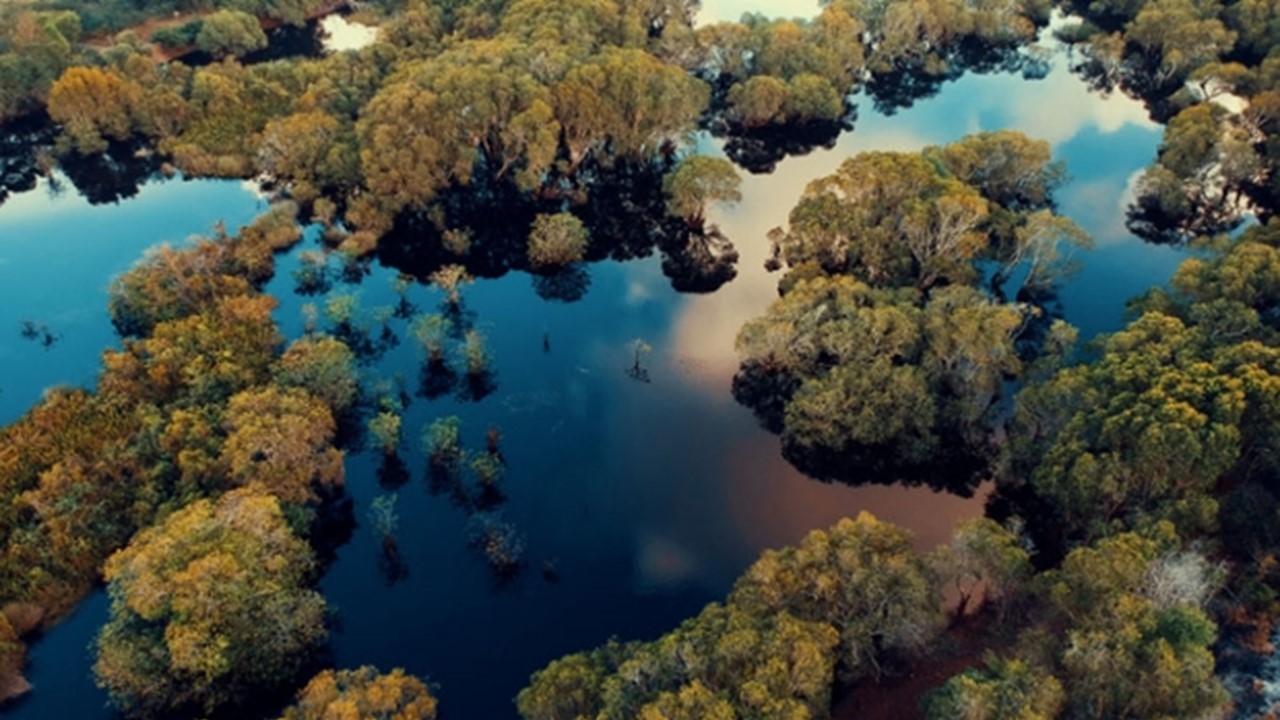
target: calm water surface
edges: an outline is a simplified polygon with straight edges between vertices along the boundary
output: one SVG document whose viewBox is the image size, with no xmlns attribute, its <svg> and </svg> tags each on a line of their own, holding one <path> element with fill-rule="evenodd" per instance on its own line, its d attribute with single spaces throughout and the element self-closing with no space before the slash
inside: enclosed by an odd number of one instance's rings
<svg viewBox="0 0 1280 720">
<path fill-rule="evenodd" d="M 736 330 L 775 298 L 777 277 L 763 272 L 767 230 L 783 223 L 807 181 L 831 172 L 850 154 L 869 149 L 914 150 L 980 130 L 1010 127 L 1051 141 L 1073 177 L 1060 194 L 1061 208 L 1095 236 L 1098 246 L 1060 296 L 1065 313 L 1087 336 L 1119 327 L 1124 299 L 1171 276 L 1179 254 L 1144 244 L 1124 232 L 1123 211 L 1134 176 L 1153 158 L 1160 134 L 1135 101 L 1090 95 L 1058 60 L 1049 78 L 1031 83 L 1012 75 L 969 76 L 890 118 L 874 112 L 864 99 L 856 127 L 833 148 L 786 160 L 769 176 L 746 176 L 742 204 L 713 217 L 742 253 L 738 278 L 711 296 L 684 296 L 673 292 L 656 259 L 594 265 L 587 297 L 573 304 L 543 302 L 522 273 L 466 288 L 466 306 L 491 344 L 498 389 L 481 403 L 415 400 L 405 415 L 405 461 L 412 477 L 398 490 L 399 546 L 409 574 L 392 586 L 379 563 L 380 539 L 365 521 L 371 500 L 383 492 L 371 453 L 348 458 L 348 486 L 360 524 L 320 584 L 338 616 L 333 645 L 337 666 L 404 667 L 437 683 L 445 717 L 512 718 L 511 699 L 532 671 L 565 652 L 593 647 L 609 637 L 651 638 L 718 597 L 761 549 L 797 541 L 807 531 L 864 509 L 914 530 L 923 549 L 944 541 L 957 519 L 981 513 L 981 498 L 960 499 L 921 488 L 831 486 L 804 479 L 780 458 L 779 446 L 729 394 Z M 235 182 L 170 182 L 147 185 L 139 196 L 118 206 L 88 207 L 71 192 L 52 197 L 45 186 L 0 205 L 0 420 L 13 420 L 51 384 L 91 382 L 100 348 L 114 342 L 104 308 L 107 282 L 153 243 L 208 230 L 219 217 L 235 228 L 260 210 L 261 200 Z M 505 516 L 525 537 L 529 570 L 514 582 L 497 588 L 486 566 L 466 546 L 467 514 L 444 497 L 428 493 L 417 436 L 431 419 L 452 413 L 462 417 L 466 444 L 480 451 L 488 426 L 501 427 L 507 463 Z M 32 649 L 34 692 L 10 713 L 14 718 L 106 717 L 105 696 L 91 685 L 89 644 L 107 609 L 101 593 Z M 303 300 L 291 292 L 296 252 L 284 260 L 269 290 L 283 301 L 277 318 L 290 336 L 300 333 Z M 787 15 L 811 11 L 812 3 L 705 2 L 704 17 L 735 18 L 747 9 Z M 402 375 L 412 393 L 420 360 L 407 341 L 370 370 L 371 377 Z M 378 269 L 357 288 L 365 308 L 391 304 L 390 270 Z M 646 362 L 653 382 L 639 383 L 626 375 L 630 342 L 639 337 L 654 347 Z M 18 337 L 24 318 L 46 323 L 61 339 L 48 349 Z M 440 296 L 418 286 L 409 295 L 421 309 L 434 309 Z M 556 563 L 560 581 L 545 582 L 538 571 L 544 560 Z M 404 320 L 392 326 L 403 338 Z"/>
</svg>

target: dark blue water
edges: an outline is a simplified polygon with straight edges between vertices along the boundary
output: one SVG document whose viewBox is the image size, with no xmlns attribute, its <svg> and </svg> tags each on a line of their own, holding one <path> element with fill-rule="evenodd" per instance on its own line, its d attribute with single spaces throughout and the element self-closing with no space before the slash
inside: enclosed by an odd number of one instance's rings
<svg viewBox="0 0 1280 720">
<path fill-rule="evenodd" d="M 746 177 L 743 204 L 713 217 L 742 252 L 739 278 L 709 297 L 675 294 L 656 259 L 593 265 L 590 291 L 572 305 L 543 301 L 522 273 L 465 288 L 465 306 L 489 341 L 498 389 L 480 403 L 415 399 L 404 415 L 404 461 L 411 478 L 398 491 L 398 544 L 408 576 L 389 586 L 378 535 L 365 522 L 371 500 L 384 493 L 371 452 L 349 456 L 346 474 L 359 526 L 321 583 L 338 616 L 333 650 L 339 666 L 405 667 L 438 683 L 443 711 L 450 717 L 511 718 L 511 699 L 532 672 L 563 653 L 597 645 L 610 637 L 652 637 L 725 593 L 732 580 L 762 549 L 796 541 L 807 531 L 864 509 L 916 531 L 922 548 L 944 541 L 957 519 L 981 513 L 981 498 L 956 498 L 919 488 L 830 486 L 803 479 L 780 458 L 778 445 L 729 394 L 735 332 L 774 298 L 777 277 L 763 272 L 767 230 L 782 223 L 809 180 L 831 172 L 851 153 L 869 149 L 913 149 L 952 141 L 977 130 L 1011 127 L 1051 141 L 1074 178 L 1059 194 L 1062 209 L 1094 235 L 1098 245 L 1060 296 L 1067 316 L 1087 336 L 1119 327 L 1125 299 L 1171 276 L 1178 252 L 1143 244 L 1123 231 L 1123 209 L 1132 179 L 1154 156 L 1160 132 L 1131 101 L 1088 95 L 1082 84 L 1059 67 L 1044 81 L 1028 82 L 1012 75 L 968 77 L 893 117 L 874 114 L 865 102 L 855 129 L 834 148 L 783 161 L 772 175 Z M 234 183 L 148 184 L 137 198 L 118 206 L 88 208 L 69 194 L 54 199 L 38 189 L 0 207 L 0 379 L 0 421 L 14 418 L 52 383 L 87 383 L 96 371 L 98 350 L 113 341 L 104 308 L 104 287 L 148 245 L 208 229 L 220 216 L 233 228 L 256 213 L 260 200 Z M 482 451 L 488 426 L 500 427 L 507 466 L 503 515 L 525 537 L 527 571 L 500 588 L 483 562 L 466 545 L 468 514 L 445 497 L 429 494 L 418 437 L 431 418 L 457 414 L 469 449 Z M 103 694 L 91 685 L 87 647 L 107 608 L 100 594 L 33 648 L 33 694 L 10 712 L 16 718 L 106 717 Z M 277 317 L 290 336 L 302 331 L 302 304 L 324 300 L 292 296 L 297 251 L 284 260 L 269 290 L 283 301 Z M 407 338 L 369 370 L 368 382 L 401 374 L 412 394 L 421 358 Z M 358 286 L 335 289 L 359 292 L 366 314 L 394 302 L 390 270 L 377 269 Z M 18 338 L 18 323 L 27 318 L 46 323 L 61 339 L 48 349 Z M 641 383 L 625 374 L 636 338 L 653 346 L 645 361 L 653 382 Z M 440 303 L 438 292 L 418 285 L 409 299 L 426 311 Z M 539 571 L 546 560 L 554 563 L 558 582 L 546 582 Z M 404 338 L 406 321 L 393 320 L 390 327 Z M 318 247 L 312 231 L 301 250 Z"/>
</svg>

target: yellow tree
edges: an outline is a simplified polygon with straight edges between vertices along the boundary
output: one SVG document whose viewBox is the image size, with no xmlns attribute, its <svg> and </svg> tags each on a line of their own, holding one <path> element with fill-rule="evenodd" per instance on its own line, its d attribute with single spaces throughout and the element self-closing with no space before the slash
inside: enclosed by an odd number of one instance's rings
<svg viewBox="0 0 1280 720">
<path fill-rule="evenodd" d="M 342 453 L 330 445 L 336 428 L 333 418 L 326 404 L 301 390 L 270 387 L 241 393 L 231 398 L 226 413 L 227 439 L 222 449 L 221 460 L 232 483 L 274 496 L 287 503 L 306 503 L 318 500 L 320 492 L 340 486 L 344 477 Z"/>
<path fill-rule="evenodd" d="M 280 720 L 361 720 L 367 718 L 378 718 L 382 720 L 436 720 L 437 702 L 423 682 L 399 669 L 380 675 L 375 667 L 366 666 L 355 670 L 327 670 L 315 676 L 299 694 L 296 702 L 285 711 Z"/>
<path fill-rule="evenodd" d="M 160 525 L 139 533 L 128 546 L 108 559 L 104 573 L 112 598 L 111 618 L 98 636 L 95 675 L 119 708 L 134 715 L 166 715 L 176 712 L 212 712 L 245 698 L 252 691 L 271 687 L 296 675 L 308 656 L 326 637 L 324 598 L 307 587 L 315 568 L 311 549 L 291 532 L 277 499 L 238 489 L 213 502 L 204 499 L 172 514 Z"/>
<path fill-rule="evenodd" d="M 100 152 L 107 148 L 106 138 L 124 141 L 133 133 L 135 125 L 134 117 L 145 93 L 138 84 L 121 76 L 115 70 L 86 67 L 76 67 L 68 70 L 51 88 L 49 100 L 49 112 L 51 118 L 62 125 L 64 132 L 76 151 L 85 154 Z"/>
</svg>

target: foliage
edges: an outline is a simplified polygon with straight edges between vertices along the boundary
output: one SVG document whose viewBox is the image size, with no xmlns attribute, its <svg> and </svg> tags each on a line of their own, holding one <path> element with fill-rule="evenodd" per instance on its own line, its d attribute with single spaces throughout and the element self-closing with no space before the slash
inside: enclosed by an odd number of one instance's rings
<svg viewBox="0 0 1280 720">
<path fill-rule="evenodd" d="M 777 551 L 767 551 L 738 579 L 728 603 L 758 616 L 785 612 L 801 620 L 829 625 L 839 633 L 837 656 L 843 678 L 850 679 L 879 676 L 888 661 L 924 651 L 940 628 L 938 585 L 923 560 L 913 552 L 911 534 L 862 512 L 855 520 L 843 519 L 827 531 L 812 531 L 798 546 Z"/>
<path fill-rule="evenodd" d="M 1190 595 L 1157 593 L 1159 572 L 1152 572 L 1172 549 L 1171 527 L 1165 524 L 1148 536 L 1125 534 L 1099 542 L 1096 547 L 1076 549 L 1067 557 L 1058 573 L 1050 576 L 1049 598 L 1071 623 L 1060 652 L 1064 683 L 1068 690 L 1068 713 L 1086 713 L 1095 717 L 1170 717 L 1193 718 L 1222 705 L 1227 696 L 1214 675 L 1214 660 L 1209 648 L 1216 639 L 1216 627 L 1202 610 L 1211 587 L 1202 588 L 1205 592 Z"/>
<path fill-rule="evenodd" d="M 437 702 L 423 682 L 398 668 L 387 674 L 380 674 L 370 665 L 354 670 L 327 670 L 312 678 L 298 696 L 297 702 L 286 710 L 279 720 L 334 720 L 338 718 L 385 718 L 389 720 L 435 720 Z"/>
<path fill-rule="evenodd" d="M 209 712 L 246 697 L 247 693 L 288 680 L 300 669 L 307 652 L 325 639 L 324 600 L 306 587 L 315 564 L 307 544 L 293 535 L 276 500 L 247 490 L 230 492 L 215 503 L 203 499 L 175 513 L 158 526 L 144 531 L 108 561 L 104 574 L 111 588 L 113 615 L 99 636 L 95 675 L 117 705 L 133 715 L 152 715 L 187 709 Z"/>
<path fill-rule="evenodd" d="M 980 437 L 1005 377 L 1017 374 L 1022 367 L 1013 343 L 1023 319 L 1019 308 L 992 303 L 975 290 L 954 286 L 936 292 L 920 307 L 912 290 L 876 290 L 848 277 L 836 276 L 801 281 L 771 306 L 766 315 L 744 325 L 737 340 L 743 367 L 737 380 L 739 397 L 762 413 L 766 422 L 778 422 L 766 414 L 778 404 L 784 443 L 799 450 L 859 455 L 865 464 L 877 453 L 905 466 L 930 461 L 944 437 Z M 778 396 L 751 396 L 751 386 L 784 389 Z"/>
<path fill-rule="evenodd" d="M 424 451 L 432 465 L 444 468 L 456 469 L 461 462 L 462 454 L 460 435 L 461 421 L 455 416 L 436 419 L 430 424 L 423 435 L 423 443 Z"/>
<path fill-rule="evenodd" d="M 554 215 L 540 215 L 535 218 L 530 233 L 528 243 L 528 254 L 530 266 L 537 270 L 559 268 L 584 260 L 589 243 L 589 235 L 587 229 L 579 219 L 570 213 L 559 213 Z"/>
<path fill-rule="evenodd" d="M 1213 528 L 1217 505 L 1211 491 L 1246 455 L 1245 441 L 1253 438 L 1252 423 L 1272 424 L 1272 385 L 1275 375 L 1273 352 L 1252 344 L 1218 350 L 1206 345 L 1203 331 L 1167 315 L 1150 311 L 1105 341 L 1098 361 L 1064 369 L 1046 382 L 1028 387 L 1019 396 L 1014 428 L 1014 465 L 1039 495 L 1052 502 L 1066 531 L 1088 536 L 1137 525 L 1151 517 L 1173 519 L 1186 531 Z"/>
<path fill-rule="evenodd" d="M 1060 716 L 1064 703 L 1064 693 L 1060 681 L 1021 660 L 988 656 L 983 669 L 971 669 L 949 679 L 945 685 L 927 696 L 924 703 L 925 717 L 931 720 L 1048 720 Z"/>
<path fill-rule="evenodd" d="M 740 578 L 726 604 L 710 604 L 702 613 L 656 641 L 623 645 L 612 643 L 592 652 L 567 656 L 536 673 L 517 699 L 517 706 L 526 720 L 566 717 L 609 718 L 727 718 L 828 717 L 836 670 L 851 679 L 878 675 L 895 656 L 904 657 L 927 646 L 939 626 L 938 595 L 923 559 L 914 554 L 909 534 L 864 514 L 855 520 L 844 520 L 828 531 L 813 531 L 799 547 L 767 552 Z"/>
<path fill-rule="evenodd" d="M 393 537 L 395 532 L 398 527 L 399 519 L 395 509 L 398 500 L 398 496 L 394 494 L 376 496 L 370 506 L 369 517 L 375 528 L 385 537 Z"/>
<path fill-rule="evenodd" d="M 401 417 L 398 413 L 390 411 L 382 411 L 370 418 L 367 425 L 374 449 L 379 449 L 386 454 L 394 455 L 399 448 L 401 431 Z"/>
<path fill-rule="evenodd" d="M 107 148 L 106 138 L 125 141 L 136 131 L 138 107 L 142 101 L 142 87 L 109 69 L 75 67 L 70 69 L 52 85 L 49 96 L 49 112 L 52 119 L 61 124 L 76 151 L 82 154 L 100 153 Z"/>
<path fill-rule="evenodd" d="M 335 418 L 352 408 L 359 394 L 358 375 L 355 356 L 345 344 L 329 336 L 302 337 L 291 343 L 277 362 L 273 373 L 276 383 L 283 388 L 300 388 L 326 404 Z"/>
<path fill-rule="evenodd" d="M 196 47 L 216 57 L 233 56 L 241 56 L 266 47 L 268 42 L 257 18 L 247 13 L 234 10 L 223 10 L 204 17 L 195 39 Z"/>
<path fill-rule="evenodd" d="M 0 513 L 0 597 L 20 609 L 11 627 L 20 637 L 60 620 L 100 577 L 102 563 L 140 530 L 191 503 L 215 497 L 237 483 L 280 492 L 287 501 L 301 502 L 342 479 L 341 455 L 330 444 L 334 430 L 329 406 L 303 388 L 313 376 L 337 380 L 350 352 L 335 342 L 315 342 L 321 361 L 300 345 L 287 361 L 277 357 L 282 342 L 270 315 L 275 302 L 259 294 L 243 276 L 269 277 L 273 251 L 291 244 L 296 229 L 282 220 L 294 210 L 270 214 L 234 239 L 223 236 L 179 250 L 163 248 L 114 283 L 111 306 L 117 323 L 134 334 L 119 350 L 106 351 L 96 393 L 56 388 L 23 418 L 0 431 L 0 497 L 6 510 Z M 173 686 L 145 674 L 159 667 L 146 660 L 143 667 L 120 668 L 122 681 L 153 689 L 158 704 Z M 21 657 L 20 643 L 1 653 L 16 664 Z M 3 687 L 21 687 L 20 677 L 0 677 Z M 344 393 L 336 381 L 330 388 L 335 403 Z"/>
<path fill-rule="evenodd" d="M 668 198 L 667 209 L 669 214 L 684 219 L 691 229 L 701 230 L 705 223 L 707 204 L 715 202 L 733 204 L 741 201 L 741 179 L 729 161 L 723 159 L 697 155 L 684 159 L 664 180 L 663 189 Z"/>
</svg>

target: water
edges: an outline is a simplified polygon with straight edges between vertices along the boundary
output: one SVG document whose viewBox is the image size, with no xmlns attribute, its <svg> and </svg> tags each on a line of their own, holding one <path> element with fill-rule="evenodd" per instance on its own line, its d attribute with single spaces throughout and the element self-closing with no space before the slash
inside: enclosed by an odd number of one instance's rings
<svg viewBox="0 0 1280 720">
<path fill-rule="evenodd" d="M 107 289 L 111 278 L 129 268 L 147 248 L 162 242 L 179 243 L 194 234 L 209 234 L 220 220 L 233 229 L 247 222 L 266 206 L 239 182 L 211 181 L 149 183 L 124 203 L 90 205 L 62 175 L 55 181 L 41 180 L 35 190 L 14 195 L 0 207 L 0 286 L 4 301 L 0 303 L 0 423 L 11 423 L 37 401 L 47 387 L 60 384 L 89 385 L 96 378 L 100 350 L 117 342 L 106 309 Z M 47 348 L 42 340 L 23 340 L 18 329 L 25 320 L 46 327 L 55 339 Z"/>
<path fill-rule="evenodd" d="M 571 305 L 542 301 L 524 273 L 481 282 L 464 290 L 467 307 L 490 342 L 498 389 L 481 403 L 415 399 L 404 417 L 407 482 L 398 491 L 398 543 L 408 576 L 389 586 L 379 538 L 365 521 L 372 498 L 389 491 L 377 482 L 378 459 L 367 453 L 349 456 L 346 469 L 358 527 L 320 584 L 339 619 L 332 643 L 337 666 L 403 667 L 438 682 L 443 711 L 451 717 L 512 718 L 511 699 L 532 672 L 563 653 L 595 646 L 610 637 L 653 637 L 724 594 L 732 580 L 763 549 L 797 541 L 806 532 L 862 510 L 913 529 L 924 550 L 944 541 L 957 520 L 981 513 L 982 499 L 937 494 L 925 488 L 833 486 L 806 480 L 781 459 L 778 442 L 729 396 L 729 382 L 737 366 L 732 342 L 741 323 L 760 314 L 776 294 L 777 276 L 763 272 L 767 230 L 782 223 L 809 180 L 833 171 L 849 154 L 868 149 L 914 150 L 980 130 L 1010 127 L 1050 140 L 1074 178 L 1059 194 L 1062 210 L 1095 235 L 1099 248 L 1083 257 L 1083 271 L 1060 293 L 1064 313 L 1088 335 L 1119 328 L 1125 299 L 1168 278 L 1179 260 L 1177 251 L 1143 244 L 1123 231 L 1123 208 L 1134 177 L 1153 157 L 1161 133 L 1134 101 L 1090 95 L 1059 61 L 1047 79 L 1031 83 L 1013 75 L 969 76 L 891 117 L 875 113 L 864 99 L 854 133 L 843 135 L 835 148 L 784 160 L 771 175 L 745 176 L 742 204 L 712 216 L 742 253 L 738 278 L 711 296 L 685 296 L 672 291 L 657 258 L 595 264 L 586 298 Z M 112 341 L 103 306 L 106 282 L 153 242 L 207 229 L 218 216 L 235 226 L 256 212 L 261 201 L 235 183 L 148 183 L 137 197 L 117 206 L 87 207 L 70 193 L 52 199 L 44 190 L 18 195 L 0 208 L 1 368 L 0 419 L 12 419 L 54 382 L 86 383 L 96 371 L 97 350 Z M 468 515 L 444 497 L 428 493 L 417 436 L 432 418 L 452 414 L 462 417 L 467 447 L 482 451 L 487 427 L 500 427 L 507 464 L 505 517 L 526 537 L 528 568 L 518 580 L 500 588 L 466 542 Z M 14 718 L 106 717 L 103 694 L 91 685 L 87 647 L 107 611 L 100 594 L 34 648 L 31 678 L 37 689 L 11 712 Z M 269 290 L 283 301 L 277 317 L 288 335 L 300 333 L 302 299 L 291 295 L 296 252 L 283 260 Z M 376 365 L 379 376 L 402 374 L 412 393 L 420 360 L 407 340 Z M 393 303 L 389 270 L 379 268 L 358 288 L 365 308 Z M 46 323 L 63 338 L 47 350 L 18 338 L 17 324 L 27 317 Z M 707 3 L 704 14 L 734 18 L 745 8 L 793 14 L 795 3 Z M 623 371 L 633 362 L 628 343 L 639 337 L 654 348 L 645 361 L 652 383 L 637 382 Z M 409 299 L 426 310 L 440 302 L 434 290 L 416 286 Z M 554 561 L 559 582 L 543 581 L 542 562 Z M 392 326 L 403 338 L 404 320 Z"/>
</svg>

